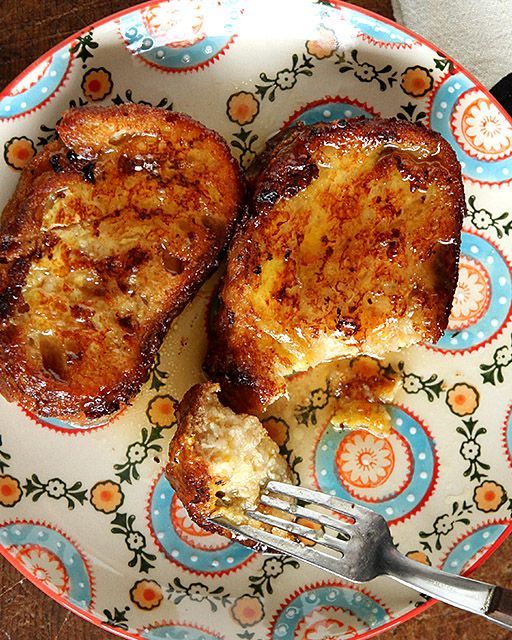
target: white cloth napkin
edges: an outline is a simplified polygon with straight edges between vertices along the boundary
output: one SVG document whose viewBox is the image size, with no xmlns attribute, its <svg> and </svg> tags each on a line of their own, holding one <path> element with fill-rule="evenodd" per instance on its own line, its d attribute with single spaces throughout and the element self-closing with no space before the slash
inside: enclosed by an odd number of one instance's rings
<svg viewBox="0 0 512 640">
<path fill-rule="evenodd" d="M 392 0 L 395 20 L 426 38 L 452 57 L 480 80 L 485 87 L 490 88 L 512 71 L 512 0 Z"/>
</svg>

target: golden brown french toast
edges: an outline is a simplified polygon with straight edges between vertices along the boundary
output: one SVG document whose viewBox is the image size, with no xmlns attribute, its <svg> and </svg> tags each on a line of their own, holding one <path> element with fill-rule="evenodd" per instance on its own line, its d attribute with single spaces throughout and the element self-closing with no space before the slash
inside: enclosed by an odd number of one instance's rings
<svg viewBox="0 0 512 640">
<path fill-rule="evenodd" d="M 208 519 L 212 517 L 224 517 L 235 525 L 250 523 L 254 527 L 268 528 L 245 515 L 245 510 L 257 508 L 262 489 L 271 479 L 291 483 L 292 475 L 287 463 L 279 452 L 279 448 L 256 417 L 248 415 L 238 415 L 220 403 L 217 395 L 221 386 L 211 383 L 194 385 L 184 396 L 177 410 L 178 426 L 170 445 L 169 460 L 165 474 L 193 520 L 203 528 L 231 537 L 231 533 Z M 239 541 L 252 546 L 246 539 Z"/>
<path fill-rule="evenodd" d="M 415 343 L 437 340 L 446 328 L 457 279 L 460 232 L 465 205 L 460 168 L 452 148 L 438 133 L 405 121 L 356 119 L 309 126 L 300 125 L 272 139 L 256 168 L 250 172 L 251 212 L 235 235 L 228 256 L 227 271 L 219 293 L 219 309 L 211 327 L 210 345 L 205 367 L 213 379 L 221 382 L 223 399 L 237 410 L 256 414 L 286 392 L 286 376 L 332 359 L 367 354 L 377 358 Z"/>
<path fill-rule="evenodd" d="M 48 144 L 23 171 L 17 189 L 5 208 L 0 225 L 0 392 L 38 414 L 84 423 L 104 418 L 128 402 L 142 385 L 168 327 L 218 263 L 241 209 L 244 188 L 240 171 L 221 137 L 185 115 L 139 105 L 125 105 L 118 107 L 91 107 L 67 111 L 57 128 L 58 139 Z"/>
</svg>

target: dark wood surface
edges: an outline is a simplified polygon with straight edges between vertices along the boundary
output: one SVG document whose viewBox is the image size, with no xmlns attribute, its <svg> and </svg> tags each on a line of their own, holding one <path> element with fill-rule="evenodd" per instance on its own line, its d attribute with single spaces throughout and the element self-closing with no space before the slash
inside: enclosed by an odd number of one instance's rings
<svg viewBox="0 0 512 640">
<path fill-rule="evenodd" d="M 111 13 L 128 7 L 134 3 L 125 0 L 0 0 L 2 27 L 0 31 L 0 86 L 4 86 L 37 57 L 70 34 Z M 112 636 L 75 616 L 45 596 L 0 557 L 0 640 L 109 640 Z M 474 616 L 440 605 L 435 605 L 415 619 L 383 635 L 390 640 L 504 640 L 512 635 Z M 480 579 L 512 587 L 512 541 L 508 540 L 501 548 L 476 574 Z M 392 18 L 390 0 L 356 0 L 354 3 Z"/>
</svg>

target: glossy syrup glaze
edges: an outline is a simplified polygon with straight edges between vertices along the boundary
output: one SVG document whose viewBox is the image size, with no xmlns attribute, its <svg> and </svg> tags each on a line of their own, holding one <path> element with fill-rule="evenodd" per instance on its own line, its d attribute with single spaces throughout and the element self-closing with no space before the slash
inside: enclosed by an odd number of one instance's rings
<svg viewBox="0 0 512 640">
<path fill-rule="evenodd" d="M 210 370 L 224 385 L 225 397 L 238 409 L 258 411 L 285 391 L 285 376 L 337 357 L 352 357 L 361 353 L 379 357 L 418 342 L 438 339 L 446 327 L 455 288 L 461 225 L 464 205 L 460 168 L 449 145 L 436 134 L 420 126 L 393 120 L 355 120 L 308 127 L 298 127 L 278 139 L 251 176 L 253 216 L 235 236 L 220 297 L 222 305 L 215 324 Z"/>
<path fill-rule="evenodd" d="M 4 379 L 1 390 L 10 397 L 18 397 L 27 408 L 42 415 L 75 417 L 79 421 L 96 419 L 118 409 L 140 386 L 170 322 L 213 269 L 238 215 L 242 194 L 240 173 L 223 142 L 212 132 L 183 115 L 135 105 L 128 107 L 75 110 L 65 114 L 59 126 L 59 139 L 47 145 L 22 174 L 20 184 L 2 216 L 2 254 L 0 268 L 0 341 L 5 348 L 0 365 Z"/>
</svg>

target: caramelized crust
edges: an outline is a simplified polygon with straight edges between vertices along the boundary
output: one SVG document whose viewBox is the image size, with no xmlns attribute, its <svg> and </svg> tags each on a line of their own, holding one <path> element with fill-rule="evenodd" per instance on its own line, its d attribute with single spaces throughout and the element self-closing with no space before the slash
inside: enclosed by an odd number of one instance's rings
<svg viewBox="0 0 512 640">
<path fill-rule="evenodd" d="M 461 224 L 465 206 L 460 167 L 449 144 L 437 133 L 405 121 L 357 119 L 310 126 L 298 126 L 272 140 L 255 169 L 250 172 L 251 214 L 236 233 L 228 257 L 227 271 L 219 293 L 219 310 L 212 327 L 206 367 L 212 378 L 222 383 L 223 398 L 236 410 L 257 413 L 286 392 L 286 376 L 331 359 L 366 354 L 378 357 L 422 341 L 437 341 L 446 327 L 456 286 Z"/>
<path fill-rule="evenodd" d="M 184 115 L 139 105 L 75 109 L 66 112 L 57 128 L 59 139 L 48 144 L 23 171 L 16 191 L 6 206 L 0 224 L 0 392 L 40 415 L 60 417 L 85 424 L 115 412 L 139 390 L 172 319 L 178 314 L 216 265 L 240 212 L 243 190 L 241 174 L 224 141 L 215 133 Z"/>
<path fill-rule="evenodd" d="M 230 537 L 234 535 L 209 519 L 213 517 L 223 517 L 236 525 L 251 523 L 253 527 L 269 529 L 264 525 L 247 517 L 244 511 L 258 507 L 261 492 L 269 480 L 291 481 L 291 473 L 277 446 L 257 418 L 249 415 L 238 415 L 220 403 L 217 396 L 220 389 L 218 384 L 204 383 L 193 386 L 185 395 L 177 409 L 178 426 L 170 446 L 166 476 L 193 520 L 203 528 Z M 249 546 L 256 546 L 252 542 L 240 536 L 237 540 Z"/>
</svg>

